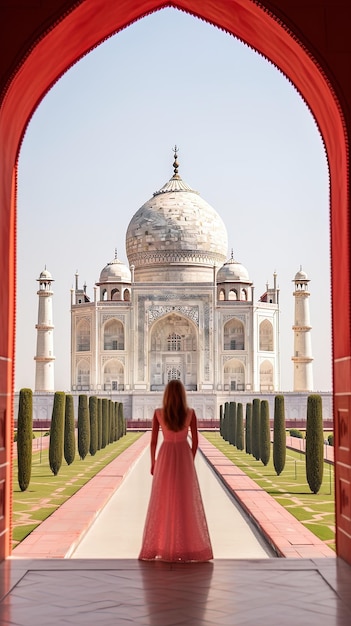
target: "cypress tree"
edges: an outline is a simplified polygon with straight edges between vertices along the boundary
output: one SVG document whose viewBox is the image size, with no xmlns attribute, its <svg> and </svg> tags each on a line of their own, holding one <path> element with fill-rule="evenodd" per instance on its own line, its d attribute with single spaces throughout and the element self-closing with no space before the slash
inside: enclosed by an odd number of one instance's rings
<svg viewBox="0 0 351 626">
<path fill-rule="evenodd" d="M 108 403 L 108 399 L 104 398 L 102 400 L 102 441 L 101 448 L 105 448 L 108 442 L 108 409 L 109 405 Z"/>
<path fill-rule="evenodd" d="M 81 459 L 84 460 L 89 451 L 90 443 L 90 421 L 89 416 L 88 399 L 86 394 L 80 394 L 78 401 L 78 452 Z"/>
<path fill-rule="evenodd" d="M 30 389 L 24 388 L 20 390 L 19 399 L 17 431 L 17 447 L 18 469 L 18 481 L 21 491 L 25 491 L 29 486 L 31 477 L 32 459 L 32 453 L 33 433 L 32 429 L 33 417 L 33 407 L 32 390 Z"/>
<path fill-rule="evenodd" d="M 98 448 L 98 400 L 96 396 L 91 396 L 89 399 L 89 407 L 90 429 L 90 442 L 89 451 L 92 456 L 95 455 Z"/>
<path fill-rule="evenodd" d="M 118 441 L 121 436 L 121 427 L 120 423 L 119 406 L 120 402 L 116 402 L 116 441 Z"/>
<path fill-rule="evenodd" d="M 270 438 L 270 422 L 269 405 L 268 400 L 262 400 L 260 408 L 260 457 L 263 464 L 265 467 L 268 463 L 270 458 L 271 443 Z"/>
<path fill-rule="evenodd" d="M 76 449 L 75 430 L 74 409 L 74 405 L 73 396 L 67 393 L 65 400 L 65 415 L 64 438 L 64 457 L 68 466 L 74 461 Z"/>
<path fill-rule="evenodd" d="M 98 449 L 99 451 L 102 447 L 102 399 L 98 397 Z"/>
<path fill-rule="evenodd" d="M 116 401 L 114 404 L 115 414 L 114 420 L 115 424 L 114 435 L 114 441 L 118 441 L 118 417 L 119 409 L 118 404 L 120 404 Z"/>
<path fill-rule="evenodd" d="M 222 431 L 223 413 L 223 405 L 220 405 L 219 408 L 219 432 L 222 437 Z"/>
<path fill-rule="evenodd" d="M 64 442 L 65 407 L 66 403 L 66 397 L 64 392 L 55 392 L 50 430 L 49 453 L 49 465 L 51 470 L 56 477 L 61 467 L 63 458 Z"/>
<path fill-rule="evenodd" d="M 226 441 L 228 441 L 228 430 L 229 410 L 229 403 L 227 402 L 225 402 L 224 409 L 223 428 L 223 439 Z"/>
<path fill-rule="evenodd" d="M 236 446 L 238 450 L 243 450 L 244 448 L 244 436 L 243 413 L 243 406 L 242 402 L 237 404 L 236 427 Z"/>
<path fill-rule="evenodd" d="M 235 446 L 236 444 L 236 419 L 237 407 L 236 402 L 230 402 L 229 405 L 229 428 L 228 437 L 229 443 L 230 443 Z"/>
<path fill-rule="evenodd" d="M 321 395 L 313 394 L 308 396 L 307 403 L 306 438 L 305 462 L 306 464 L 306 476 L 309 487 L 314 494 L 318 493 L 323 480 L 324 460 L 323 446 L 324 440 L 323 429 L 322 406 L 322 400 Z"/>
<path fill-rule="evenodd" d="M 247 403 L 246 406 L 246 410 L 245 433 L 245 445 L 246 453 L 251 454 L 252 454 L 252 403 Z"/>
<path fill-rule="evenodd" d="M 260 406 L 261 400 L 255 397 L 252 404 L 252 454 L 256 460 L 260 460 Z"/>
<path fill-rule="evenodd" d="M 284 469 L 286 460 L 286 436 L 285 413 L 284 395 L 275 395 L 274 414 L 274 423 L 273 446 L 273 462 L 276 473 L 279 476 Z"/>
<path fill-rule="evenodd" d="M 114 414 L 115 416 L 114 408 L 114 404 L 112 400 L 110 400 L 109 403 L 109 443 L 113 443 L 114 439 Z"/>
<path fill-rule="evenodd" d="M 121 412 L 122 426 L 122 430 L 123 436 L 126 435 L 127 431 L 127 422 L 124 416 L 124 410 L 123 403 L 121 403 Z"/>
</svg>

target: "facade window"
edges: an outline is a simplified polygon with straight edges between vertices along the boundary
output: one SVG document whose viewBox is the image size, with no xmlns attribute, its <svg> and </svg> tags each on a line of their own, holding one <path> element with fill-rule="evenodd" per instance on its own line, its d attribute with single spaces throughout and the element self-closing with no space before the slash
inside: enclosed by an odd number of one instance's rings
<svg viewBox="0 0 351 626">
<path fill-rule="evenodd" d="M 224 350 L 245 350 L 245 329 L 244 325 L 241 321 L 236 318 L 230 320 L 225 324 L 224 329 Z"/>
<path fill-rule="evenodd" d="M 104 331 L 104 350 L 124 350 L 124 328 L 122 323 L 118 320 L 110 320 L 105 324 Z"/>
<path fill-rule="evenodd" d="M 77 373 L 77 385 L 83 387 L 89 387 L 90 383 L 90 368 L 88 363 L 84 361 L 78 364 Z"/>
<path fill-rule="evenodd" d="M 179 369 L 175 367 L 168 369 L 167 376 L 167 382 L 169 382 L 171 380 L 180 380 L 181 378 L 181 373 Z"/>
<path fill-rule="evenodd" d="M 265 320 L 259 325 L 259 349 L 262 351 L 273 351 L 274 346 L 273 345 L 273 327 L 271 321 Z"/>
<path fill-rule="evenodd" d="M 124 369 L 122 364 L 118 360 L 114 359 L 106 363 L 103 374 L 103 388 L 106 390 L 114 390 L 112 391 L 122 390 L 124 387 Z"/>
<path fill-rule="evenodd" d="M 76 342 L 76 352 L 86 351 L 90 351 L 90 325 L 87 320 L 83 320 L 78 323 L 77 329 Z"/>
<path fill-rule="evenodd" d="M 181 336 L 175 333 L 173 333 L 168 336 L 167 343 L 167 347 L 168 351 L 180 351 L 181 349 Z"/>
<path fill-rule="evenodd" d="M 268 362 L 269 361 L 264 361 L 260 367 L 260 391 L 272 391 L 274 388 L 274 372 L 272 363 Z"/>
</svg>

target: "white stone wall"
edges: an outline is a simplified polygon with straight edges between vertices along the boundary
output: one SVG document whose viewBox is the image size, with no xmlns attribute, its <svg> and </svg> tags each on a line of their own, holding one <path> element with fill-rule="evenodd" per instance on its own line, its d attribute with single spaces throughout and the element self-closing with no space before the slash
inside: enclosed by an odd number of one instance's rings
<svg viewBox="0 0 351 626">
<path fill-rule="evenodd" d="M 240 393 L 221 393 L 215 394 L 210 392 L 200 393 L 190 391 L 187 395 L 189 406 L 194 408 L 199 419 L 219 419 L 219 406 L 231 401 L 243 403 L 245 409 L 246 402 L 251 402 L 255 398 L 266 399 L 269 403 L 271 420 L 274 415 L 274 399 L 276 394 Z M 124 415 L 126 419 L 144 420 L 151 419 L 155 408 L 162 405 L 162 393 L 137 391 L 131 393 L 91 394 L 100 397 L 107 397 L 114 401 L 122 402 L 124 406 Z M 288 392 L 283 394 L 285 399 L 285 409 L 286 419 L 299 421 L 306 419 L 307 405 L 307 398 L 309 394 L 303 393 Z M 54 393 L 33 393 L 33 420 L 51 420 Z M 323 419 L 333 420 L 332 392 L 321 392 L 323 411 Z M 16 423 L 18 412 L 18 404 L 19 392 L 14 395 L 14 414 Z M 73 393 L 76 417 L 77 416 L 78 402 L 78 393 Z"/>
</svg>

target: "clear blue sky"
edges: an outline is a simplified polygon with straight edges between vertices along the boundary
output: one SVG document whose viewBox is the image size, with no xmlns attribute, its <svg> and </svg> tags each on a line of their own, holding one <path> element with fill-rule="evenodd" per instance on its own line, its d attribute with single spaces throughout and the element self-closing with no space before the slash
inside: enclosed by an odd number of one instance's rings
<svg viewBox="0 0 351 626">
<path fill-rule="evenodd" d="M 129 221 L 141 205 L 172 176 L 173 145 L 179 145 L 180 176 L 217 210 L 228 228 L 229 252 L 248 269 L 258 299 L 276 270 L 280 289 L 281 319 L 282 390 L 292 390 L 293 378 L 292 366 L 294 307 L 292 281 L 301 264 L 309 277 L 315 390 L 331 390 L 331 350 L 328 170 L 323 143 L 313 117 L 296 90 L 272 64 L 233 37 L 208 24 L 174 9 L 165 9 L 139 21 L 94 50 L 64 75 L 42 101 L 29 124 L 20 154 L 18 198 L 18 260 L 16 389 L 34 387 L 37 313 L 37 279 L 45 264 L 54 277 L 54 317 L 55 389 L 68 391 L 70 384 L 70 293 L 76 269 L 90 296 L 102 268 L 113 258 L 116 247 L 120 260 L 126 262 L 125 235 Z"/>
</svg>

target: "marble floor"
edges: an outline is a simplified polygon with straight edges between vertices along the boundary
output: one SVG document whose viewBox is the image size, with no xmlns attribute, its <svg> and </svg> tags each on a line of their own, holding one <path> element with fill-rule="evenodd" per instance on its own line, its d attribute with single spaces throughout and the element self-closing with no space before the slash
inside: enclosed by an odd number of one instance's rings
<svg viewBox="0 0 351 626">
<path fill-rule="evenodd" d="M 212 563 L 177 565 L 138 562 L 134 559 L 54 559 L 35 560 L 17 559 L 4 562 L 0 567 L 0 577 L 2 588 L 2 600 L 0 604 L 0 626 L 57 626 L 61 625 L 124 626 L 138 625 L 149 626 L 298 626 L 351 626 L 351 568 L 339 559 L 277 559 L 251 560 L 216 560 Z"/>
</svg>

